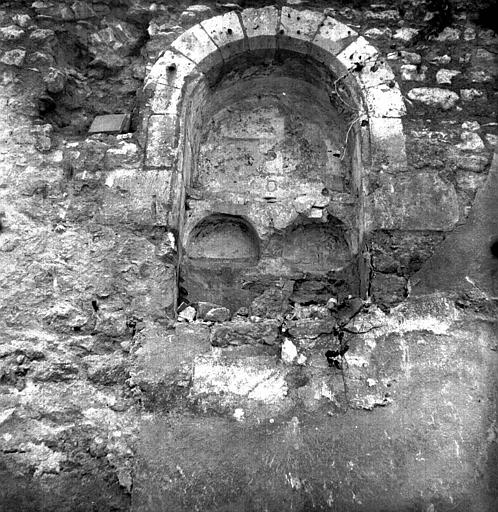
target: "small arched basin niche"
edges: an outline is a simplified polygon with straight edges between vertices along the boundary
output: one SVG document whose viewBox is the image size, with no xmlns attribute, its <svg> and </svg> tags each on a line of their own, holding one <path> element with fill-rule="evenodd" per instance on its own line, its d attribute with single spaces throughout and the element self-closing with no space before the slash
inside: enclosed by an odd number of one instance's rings
<svg viewBox="0 0 498 512">
<path fill-rule="evenodd" d="M 248 222 L 238 216 L 219 214 L 214 214 L 205 218 L 195 226 L 190 235 L 185 257 L 193 261 L 200 266 L 218 263 L 224 263 L 232 265 L 243 264 L 255 264 L 259 256 L 259 242 L 256 232 Z"/>
</svg>

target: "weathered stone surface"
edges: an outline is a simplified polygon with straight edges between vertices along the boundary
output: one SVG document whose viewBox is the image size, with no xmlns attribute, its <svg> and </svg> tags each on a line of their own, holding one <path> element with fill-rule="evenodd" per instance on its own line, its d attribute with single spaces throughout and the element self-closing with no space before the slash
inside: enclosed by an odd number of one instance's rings
<svg viewBox="0 0 498 512">
<path fill-rule="evenodd" d="M 127 58 L 137 46 L 142 36 L 134 25 L 121 21 L 107 24 L 108 26 L 90 35 L 88 43 L 88 48 L 94 59 L 94 63 L 102 65 L 112 69 L 120 68 L 128 63 Z"/>
<path fill-rule="evenodd" d="M 247 48 L 247 41 L 245 37 L 238 17 L 235 12 L 230 12 L 218 17 L 212 18 L 201 23 L 201 25 L 221 51 L 223 58 L 227 60 L 234 55 L 243 51 Z"/>
<path fill-rule="evenodd" d="M 393 35 L 393 39 L 402 41 L 404 42 L 408 42 L 412 40 L 417 36 L 419 31 L 416 29 L 405 27 L 398 29 Z"/>
<path fill-rule="evenodd" d="M 288 333 L 291 337 L 299 339 L 302 338 L 315 338 L 323 334 L 329 334 L 333 333 L 336 326 L 336 322 L 335 318 L 329 317 L 330 318 L 317 319 L 309 318 L 296 321 L 287 321 L 285 325 Z"/>
<path fill-rule="evenodd" d="M 195 25 L 172 43 L 171 47 L 187 57 L 196 64 L 204 71 L 222 63 L 223 59 L 222 55 L 218 48 L 208 35 L 200 25 Z"/>
<path fill-rule="evenodd" d="M 4 64 L 9 65 L 20 67 L 24 62 L 26 55 L 26 51 L 19 49 L 16 49 L 5 52 L 0 58 L 0 62 Z"/>
<path fill-rule="evenodd" d="M 439 107 L 444 110 L 448 110 L 454 107 L 460 97 L 455 92 L 444 89 L 425 87 L 411 89 L 408 93 L 408 97 L 412 100 L 420 102 L 430 106 L 434 106 Z"/>
<path fill-rule="evenodd" d="M 211 333 L 211 344 L 214 346 L 224 347 L 230 345 L 256 344 L 259 343 L 270 345 L 276 343 L 278 334 L 279 324 L 276 320 L 264 320 L 257 322 L 249 322 L 239 321 L 225 322 L 224 324 L 214 326 Z"/>
<path fill-rule="evenodd" d="M 459 150 L 466 151 L 475 151 L 484 150 L 485 148 L 484 144 L 480 136 L 476 133 L 472 131 L 462 131 L 461 137 L 462 143 L 455 145 Z"/>
<path fill-rule="evenodd" d="M 352 41 L 352 39 L 358 36 L 357 32 L 333 18 L 328 16 L 323 20 L 317 33 L 312 42 L 311 54 L 323 59 L 327 55 L 325 54 L 337 55 Z"/>
<path fill-rule="evenodd" d="M 59 70 L 54 68 L 50 68 L 48 72 L 44 75 L 43 79 L 47 89 L 51 93 L 56 94 L 62 92 L 66 84 L 66 76 L 63 72 Z"/>
<path fill-rule="evenodd" d="M 451 230 L 459 219 L 455 188 L 450 184 L 429 173 L 420 173 L 415 175 L 398 177 L 386 176 L 381 180 L 382 186 L 369 197 L 369 205 L 366 209 L 368 225 L 380 229 L 402 229 L 415 230 L 419 229 L 444 230 Z M 390 190 L 389 195 L 384 191 Z"/>
<path fill-rule="evenodd" d="M 276 48 L 276 36 L 280 20 L 280 13 L 274 6 L 268 6 L 260 9 L 249 8 L 243 10 L 241 14 L 243 25 L 249 41 L 249 47 L 251 50 Z"/>
<path fill-rule="evenodd" d="M 426 80 L 426 76 L 427 66 L 420 66 L 412 64 L 406 64 L 401 66 L 401 75 L 403 80 L 412 81 L 418 81 L 423 82 Z M 442 83 L 441 81 L 437 83 Z"/>
<path fill-rule="evenodd" d="M 217 308 L 213 308 L 208 311 L 205 316 L 205 320 L 213 322 L 227 322 L 230 318 L 230 309 L 223 307 L 219 307 Z"/>
<path fill-rule="evenodd" d="M 438 84 L 445 85 L 451 85 L 453 78 L 454 78 L 460 74 L 461 74 L 461 71 L 457 70 L 445 69 L 440 69 L 436 74 L 436 80 Z"/>
<path fill-rule="evenodd" d="M 260 357 L 246 357 L 238 361 L 225 361 L 217 355 L 198 356 L 194 363 L 192 393 L 196 395 L 233 395 L 243 397 L 263 403 L 277 403 L 284 399 L 287 393 L 287 385 L 282 371 L 275 367 L 275 363 L 268 358 Z"/>
<path fill-rule="evenodd" d="M 18 40 L 24 36 L 25 32 L 20 28 L 14 25 L 4 27 L 0 27 L 0 41 L 14 41 Z"/>
<path fill-rule="evenodd" d="M 310 53 L 310 41 L 312 41 L 325 17 L 322 13 L 309 10 L 298 10 L 284 6 L 281 11 L 279 34 L 276 45 L 280 48 L 291 48 L 295 51 L 306 53 Z M 292 39 L 290 42 L 288 38 Z"/>
</svg>

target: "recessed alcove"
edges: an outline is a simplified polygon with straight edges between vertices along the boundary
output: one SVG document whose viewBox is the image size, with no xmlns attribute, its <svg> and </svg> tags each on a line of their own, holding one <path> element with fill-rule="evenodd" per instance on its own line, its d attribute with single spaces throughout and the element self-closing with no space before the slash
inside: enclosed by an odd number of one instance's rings
<svg viewBox="0 0 498 512">
<path fill-rule="evenodd" d="M 334 272 L 342 270 L 352 263 L 352 257 L 342 225 L 337 219 L 336 222 L 320 223 L 302 223 L 291 227 L 283 240 L 282 253 L 283 260 L 292 267 L 301 271 L 314 272 Z"/>
<path fill-rule="evenodd" d="M 253 227 L 245 220 L 237 216 L 220 214 L 214 214 L 205 218 L 196 225 L 190 235 L 185 257 L 193 261 L 198 265 L 206 264 L 207 265 L 224 262 L 228 264 L 253 264 L 257 262 L 259 255 L 259 243 L 257 235 Z"/>
</svg>

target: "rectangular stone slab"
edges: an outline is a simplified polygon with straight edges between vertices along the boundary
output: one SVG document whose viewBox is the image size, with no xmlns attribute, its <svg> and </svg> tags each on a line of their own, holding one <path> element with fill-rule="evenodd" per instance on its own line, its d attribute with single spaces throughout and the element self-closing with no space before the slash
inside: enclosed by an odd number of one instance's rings
<svg viewBox="0 0 498 512">
<path fill-rule="evenodd" d="M 106 115 L 97 116 L 92 123 L 88 132 L 89 134 L 98 133 L 123 133 L 128 131 L 130 122 L 130 118 L 129 114 L 112 114 Z"/>
</svg>

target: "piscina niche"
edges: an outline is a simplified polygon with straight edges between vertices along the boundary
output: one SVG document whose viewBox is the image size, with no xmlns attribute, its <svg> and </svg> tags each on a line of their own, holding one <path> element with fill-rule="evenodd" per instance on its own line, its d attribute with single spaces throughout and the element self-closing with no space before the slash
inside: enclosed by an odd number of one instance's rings
<svg viewBox="0 0 498 512">
<path fill-rule="evenodd" d="M 312 295 L 366 295 L 369 284 L 368 262 L 363 255 L 368 223 L 365 216 L 365 181 L 378 171 L 378 160 L 394 169 L 406 165 L 401 117 L 406 110 L 391 70 L 377 55 L 377 51 L 348 27 L 319 12 L 267 7 L 228 13 L 197 24 L 177 39 L 152 68 L 146 84 L 146 171 L 153 172 L 161 188 L 170 190 L 158 199 L 166 225 L 177 233 L 179 302 L 211 301 L 234 310 L 251 305 L 251 301 L 270 287 L 286 287 L 294 301 L 307 302 Z"/>
</svg>

